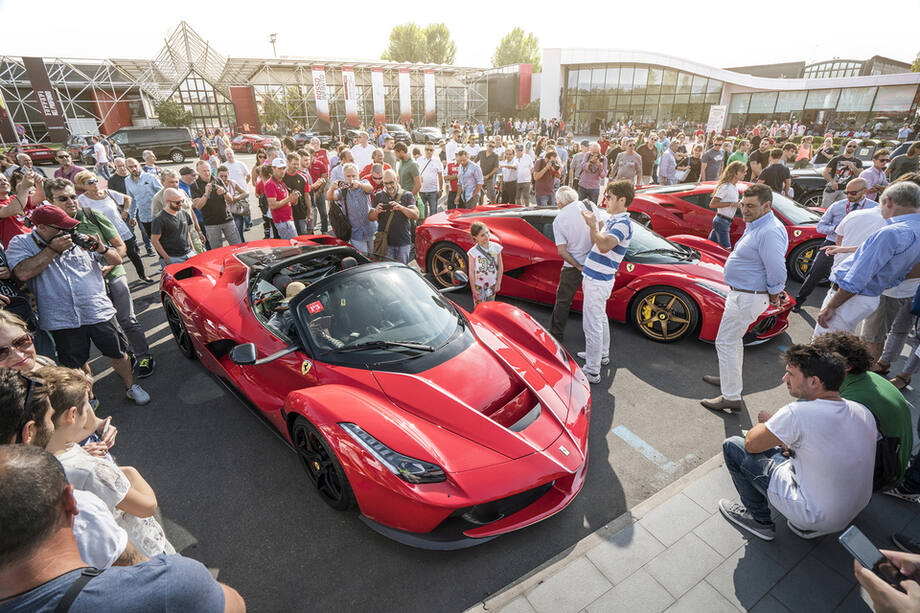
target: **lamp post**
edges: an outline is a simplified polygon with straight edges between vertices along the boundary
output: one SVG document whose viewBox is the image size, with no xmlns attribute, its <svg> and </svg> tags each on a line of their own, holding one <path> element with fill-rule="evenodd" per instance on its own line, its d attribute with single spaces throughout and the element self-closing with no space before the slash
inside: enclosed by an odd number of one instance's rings
<svg viewBox="0 0 920 613">
<path fill-rule="evenodd" d="M 277 57 L 275 45 L 277 37 L 277 33 L 271 33 L 269 36 L 269 42 L 271 43 L 273 50 L 273 57 Z"/>
</svg>

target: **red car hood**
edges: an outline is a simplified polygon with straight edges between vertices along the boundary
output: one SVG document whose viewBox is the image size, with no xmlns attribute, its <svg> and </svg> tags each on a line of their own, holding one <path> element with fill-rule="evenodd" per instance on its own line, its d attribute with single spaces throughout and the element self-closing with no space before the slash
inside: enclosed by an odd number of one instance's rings
<svg viewBox="0 0 920 613">
<path fill-rule="evenodd" d="M 656 265 L 656 269 L 670 272 L 678 274 L 686 278 L 690 281 L 696 281 L 711 282 L 720 286 L 725 286 L 723 262 L 711 255 L 700 252 L 701 259 L 691 264 L 684 264 Z"/>
<path fill-rule="evenodd" d="M 479 340 L 452 359 L 419 375 L 394 372 L 375 371 L 374 376 L 383 391 L 393 403 L 406 411 L 509 458 L 516 459 L 546 449 L 564 433 L 567 404 L 535 372 L 533 367 L 514 349 L 490 349 Z M 569 435 L 566 440 L 572 440 L 572 454 L 565 461 L 572 460 L 570 469 L 576 468 L 583 460 L 584 441 L 574 442 Z"/>
</svg>

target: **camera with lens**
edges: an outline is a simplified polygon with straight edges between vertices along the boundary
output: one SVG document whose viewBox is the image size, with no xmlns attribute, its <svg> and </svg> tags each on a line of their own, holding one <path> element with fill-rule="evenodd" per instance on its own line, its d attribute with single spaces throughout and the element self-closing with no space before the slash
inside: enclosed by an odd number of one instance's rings
<svg viewBox="0 0 920 613">
<path fill-rule="evenodd" d="M 95 237 L 77 232 L 74 228 L 68 231 L 72 241 L 75 245 L 79 246 L 88 251 L 97 251 L 99 244 Z"/>
</svg>

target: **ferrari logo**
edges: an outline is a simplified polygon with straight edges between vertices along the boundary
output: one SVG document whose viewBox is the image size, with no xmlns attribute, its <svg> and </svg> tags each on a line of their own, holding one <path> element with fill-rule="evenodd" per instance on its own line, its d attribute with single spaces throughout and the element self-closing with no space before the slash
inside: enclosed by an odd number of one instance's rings
<svg viewBox="0 0 920 613">
<path fill-rule="evenodd" d="M 311 362 L 307 360 L 302 361 L 301 370 L 302 375 L 306 376 L 312 367 L 312 362 Z"/>
<path fill-rule="evenodd" d="M 802 233 L 802 231 L 800 230 L 794 230 L 794 237 L 797 237 L 801 235 Z"/>
<path fill-rule="evenodd" d="M 634 269 L 635 268 L 635 264 L 631 263 L 627 263 L 626 268 L 627 272 L 632 272 Z"/>
<path fill-rule="evenodd" d="M 570 454 L 570 453 L 565 447 L 560 445 L 559 449 L 563 454 L 564 455 L 568 457 Z"/>
</svg>

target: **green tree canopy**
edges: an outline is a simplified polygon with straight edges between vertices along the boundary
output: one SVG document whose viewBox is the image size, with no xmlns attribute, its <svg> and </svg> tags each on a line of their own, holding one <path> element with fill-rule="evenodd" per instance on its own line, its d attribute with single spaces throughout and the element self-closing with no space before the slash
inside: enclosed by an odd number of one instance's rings
<svg viewBox="0 0 920 613">
<path fill-rule="evenodd" d="M 520 27 L 515 27 L 510 33 L 503 37 L 496 49 L 491 61 L 494 67 L 524 63 L 532 65 L 534 74 L 541 71 L 541 58 L 538 39 L 533 33 L 525 33 Z"/>
<path fill-rule="evenodd" d="M 193 118 L 192 113 L 187 110 L 181 103 L 171 100 L 167 100 L 156 103 L 154 109 L 161 123 L 166 126 L 175 127 L 189 127 Z"/>
<path fill-rule="evenodd" d="M 381 57 L 386 60 L 400 62 L 449 64 L 454 62 L 456 51 L 456 45 L 452 39 L 448 27 L 443 23 L 431 24 L 423 28 L 412 22 L 395 26 L 391 31 L 388 46 Z"/>
<path fill-rule="evenodd" d="M 914 72 L 920 72 L 920 53 L 918 53 L 911 66 L 911 71 Z"/>
</svg>

